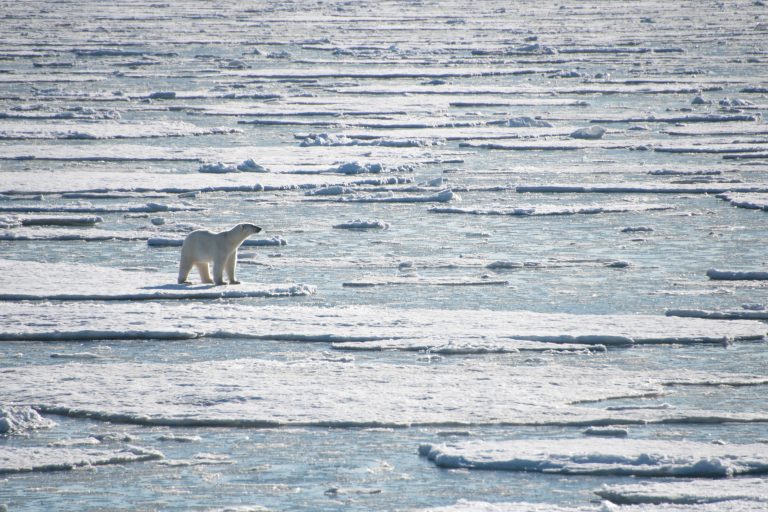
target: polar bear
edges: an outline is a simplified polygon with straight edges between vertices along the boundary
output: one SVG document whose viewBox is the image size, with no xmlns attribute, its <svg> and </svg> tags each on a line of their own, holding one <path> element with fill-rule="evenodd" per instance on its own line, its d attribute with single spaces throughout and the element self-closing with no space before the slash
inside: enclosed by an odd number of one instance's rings
<svg viewBox="0 0 768 512">
<path fill-rule="evenodd" d="M 182 245 L 178 280 L 179 284 L 189 283 L 187 277 L 193 265 L 197 267 L 203 283 L 214 283 L 219 286 L 224 284 L 223 277 L 224 269 L 228 275 L 230 284 L 240 284 L 235 278 L 235 271 L 238 249 L 245 239 L 251 235 L 259 232 L 263 229 L 251 223 L 241 223 L 226 231 L 218 233 L 214 233 L 207 230 L 197 230 L 188 234 Z M 209 273 L 209 262 L 213 262 L 213 281 Z"/>
</svg>

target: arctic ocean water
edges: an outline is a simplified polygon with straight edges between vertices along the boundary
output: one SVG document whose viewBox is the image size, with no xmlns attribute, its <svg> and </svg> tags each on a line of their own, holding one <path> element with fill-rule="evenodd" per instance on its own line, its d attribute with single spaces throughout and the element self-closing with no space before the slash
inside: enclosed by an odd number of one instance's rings
<svg viewBox="0 0 768 512">
<path fill-rule="evenodd" d="M 768 224 L 768 8 L 760 1 L 535 3 L 426 1 L 356 2 L 36 2 L 0 2 L 0 368 L 0 505 L 10 510 L 512 510 L 765 510 L 768 467 L 766 228 Z M 176 285 L 180 242 L 191 229 L 225 230 L 242 221 L 265 228 L 239 250 L 238 286 Z"/>
</svg>

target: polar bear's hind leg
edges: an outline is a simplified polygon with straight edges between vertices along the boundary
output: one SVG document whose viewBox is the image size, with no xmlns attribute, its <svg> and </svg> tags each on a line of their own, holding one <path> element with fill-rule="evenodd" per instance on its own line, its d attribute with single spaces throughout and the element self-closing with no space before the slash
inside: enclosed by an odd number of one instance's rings
<svg viewBox="0 0 768 512">
<path fill-rule="evenodd" d="M 197 262 L 196 266 L 200 275 L 201 282 L 207 284 L 213 283 L 209 271 L 209 264 L 206 262 Z"/>
<path fill-rule="evenodd" d="M 189 284 L 188 277 L 190 271 L 193 263 L 190 258 L 186 255 L 182 253 L 182 256 L 180 261 L 180 265 L 178 277 L 178 284 Z"/>
</svg>

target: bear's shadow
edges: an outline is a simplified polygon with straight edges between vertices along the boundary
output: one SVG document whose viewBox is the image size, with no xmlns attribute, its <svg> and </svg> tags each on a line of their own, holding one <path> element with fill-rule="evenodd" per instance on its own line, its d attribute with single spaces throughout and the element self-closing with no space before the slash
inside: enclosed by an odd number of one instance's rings
<svg viewBox="0 0 768 512">
<path fill-rule="evenodd" d="M 215 288 L 221 286 L 212 283 L 208 284 L 204 283 L 200 283 L 196 284 L 171 284 L 148 286 L 141 287 L 141 289 L 148 290 L 172 290 L 174 291 L 191 290 L 195 291 L 204 290 Z"/>
</svg>

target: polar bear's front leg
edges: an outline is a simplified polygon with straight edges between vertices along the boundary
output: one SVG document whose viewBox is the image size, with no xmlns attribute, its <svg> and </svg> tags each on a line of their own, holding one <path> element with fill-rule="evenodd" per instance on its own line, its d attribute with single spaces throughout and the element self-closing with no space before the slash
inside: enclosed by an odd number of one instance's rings
<svg viewBox="0 0 768 512">
<path fill-rule="evenodd" d="M 230 284 L 240 284 L 240 282 L 236 280 L 235 275 L 235 270 L 237 258 L 237 251 L 234 251 L 228 259 L 226 263 L 226 271 L 229 278 Z"/>
<path fill-rule="evenodd" d="M 201 278 L 201 282 L 207 284 L 213 283 L 209 271 L 209 264 L 206 262 L 198 262 L 196 265 Z"/>
</svg>

